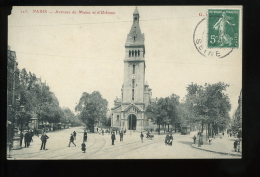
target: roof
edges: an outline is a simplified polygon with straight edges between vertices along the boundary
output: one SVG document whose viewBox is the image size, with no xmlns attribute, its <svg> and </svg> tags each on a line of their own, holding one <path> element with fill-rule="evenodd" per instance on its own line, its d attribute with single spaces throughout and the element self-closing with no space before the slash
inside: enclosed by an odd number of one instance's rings
<svg viewBox="0 0 260 177">
<path fill-rule="evenodd" d="M 137 9 L 138 8 L 136 8 L 133 15 L 138 20 L 134 20 L 130 31 L 128 35 L 127 34 L 127 39 L 125 45 L 126 46 L 144 46 L 144 34 L 141 33 L 141 30 L 139 24 L 139 15 L 137 17 L 136 14 L 140 14 L 139 13 Z"/>
<path fill-rule="evenodd" d="M 133 103 L 131 104 L 127 107 L 126 107 L 124 111 L 126 111 L 130 109 L 131 108 L 135 109 L 139 111 L 141 111 L 141 109 L 134 104 Z"/>
<path fill-rule="evenodd" d="M 118 98 L 117 97 L 114 101 L 114 102 L 121 103 L 122 101 L 122 99 Z"/>
<path fill-rule="evenodd" d="M 133 14 L 139 14 L 137 7 L 135 8 L 137 9 L 135 9 Z"/>
<path fill-rule="evenodd" d="M 117 105 L 119 106 L 116 106 L 110 109 L 113 110 L 114 110 L 120 107 L 121 107 L 121 105 Z"/>
</svg>

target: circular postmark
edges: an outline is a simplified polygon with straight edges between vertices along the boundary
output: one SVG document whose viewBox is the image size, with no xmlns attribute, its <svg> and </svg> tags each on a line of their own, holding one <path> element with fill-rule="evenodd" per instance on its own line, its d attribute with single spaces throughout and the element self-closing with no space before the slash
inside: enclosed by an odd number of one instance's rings
<svg viewBox="0 0 260 177">
<path fill-rule="evenodd" d="M 233 48 L 208 48 L 207 45 L 207 23 L 206 18 L 204 18 L 196 25 L 193 36 L 193 41 L 196 48 L 199 53 L 205 57 L 212 58 L 223 58 L 229 55 L 233 50 Z"/>
</svg>

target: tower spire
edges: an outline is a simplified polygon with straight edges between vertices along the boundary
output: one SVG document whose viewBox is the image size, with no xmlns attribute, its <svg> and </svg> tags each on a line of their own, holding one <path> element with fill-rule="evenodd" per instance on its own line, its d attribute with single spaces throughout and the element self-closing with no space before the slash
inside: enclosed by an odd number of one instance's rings
<svg viewBox="0 0 260 177">
<path fill-rule="evenodd" d="M 127 37 L 126 43 L 125 46 L 144 46 L 144 34 L 141 33 L 141 30 L 139 24 L 139 17 L 140 19 L 139 13 L 137 7 L 136 7 L 133 13 L 133 23 L 130 31 Z"/>
</svg>

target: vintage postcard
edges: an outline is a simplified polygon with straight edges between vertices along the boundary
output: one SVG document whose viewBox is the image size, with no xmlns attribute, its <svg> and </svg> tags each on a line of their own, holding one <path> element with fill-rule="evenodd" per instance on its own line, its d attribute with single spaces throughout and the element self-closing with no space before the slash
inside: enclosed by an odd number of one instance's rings
<svg viewBox="0 0 260 177">
<path fill-rule="evenodd" d="M 7 79 L 8 83 L 7 108 L 7 160 L 55 159 L 217 159 L 242 159 L 242 24 L 243 10 L 242 6 L 70 6 L 14 6 L 8 18 L 8 67 Z"/>
</svg>

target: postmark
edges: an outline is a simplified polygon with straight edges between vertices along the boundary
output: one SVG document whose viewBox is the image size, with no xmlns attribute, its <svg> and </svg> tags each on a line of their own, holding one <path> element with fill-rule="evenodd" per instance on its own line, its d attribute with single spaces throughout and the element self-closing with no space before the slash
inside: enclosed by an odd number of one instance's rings
<svg viewBox="0 0 260 177">
<path fill-rule="evenodd" d="M 208 41 L 207 40 L 208 33 L 207 35 L 207 22 L 206 18 L 203 18 L 196 26 L 193 35 L 193 40 L 195 47 L 199 53 L 205 57 L 210 58 L 223 58 L 229 55 L 233 50 L 233 48 L 218 48 L 220 47 L 212 48 L 208 48 L 207 45 Z"/>
<path fill-rule="evenodd" d="M 239 29 L 240 25 L 239 22 L 240 14 L 240 10 L 238 9 L 208 9 L 208 18 L 207 33 L 208 31 L 207 40 L 207 47 L 210 48 L 239 48 Z"/>
</svg>

